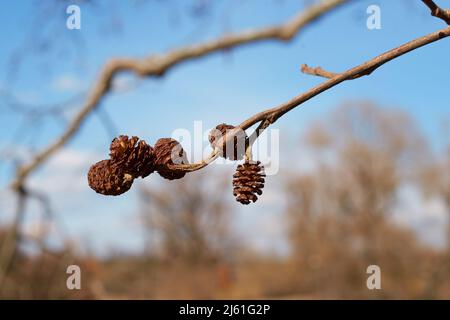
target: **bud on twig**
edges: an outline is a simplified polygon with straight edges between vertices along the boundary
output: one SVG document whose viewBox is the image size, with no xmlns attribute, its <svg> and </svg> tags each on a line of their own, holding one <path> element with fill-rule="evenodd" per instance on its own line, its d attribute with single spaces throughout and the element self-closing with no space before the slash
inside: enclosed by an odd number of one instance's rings
<svg viewBox="0 0 450 320">
<path fill-rule="evenodd" d="M 133 183 L 134 177 L 131 175 L 124 172 L 121 167 L 114 163 L 110 160 L 103 160 L 91 166 L 88 175 L 88 182 L 90 187 L 98 193 L 105 195 L 119 195 L 129 190 Z"/>
</svg>

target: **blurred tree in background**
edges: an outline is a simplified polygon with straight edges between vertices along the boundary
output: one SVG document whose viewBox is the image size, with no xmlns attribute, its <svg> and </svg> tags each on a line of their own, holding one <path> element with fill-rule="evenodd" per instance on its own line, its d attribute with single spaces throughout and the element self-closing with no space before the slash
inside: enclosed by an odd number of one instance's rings
<svg viewBox="0 0 450 320">
<path fill-rule="evenodd" d="M 141 214 L 148 244 L 144 252 L 138 255 L 119 254 L 103 260 L 95 257 L 76 257 L 70 250 L 59 252 L 44 252 L 34 257 L 20 255 L 6 283 L 9 289 L 1 293 L 4 298 L 55 298 L 74 297 L 64 287 L 64 272 L 54 272 L 63 266 L 62 259 L 76 260 L 84 268 L 89 286 L 81 291 L 83 298 L 316 298 L 447 298 L 450 291 L 448 249 L 440 251 L 419 241 L 415 232 L 394 222 L 392 218 L 401 186 L 413 185 L 422 190 L 432 191 L 444 199 L 447 191 L 445 174 L 430 174 L 429 162 L 424 166 L 424 157 L 429 159 L 431 152 L 419 129 L 405 113 L 378 107 L 369 103 L 349 103 L 338 108 L 322 120 L 311 125 L 302 138 L 299 148 L 313 150 L 315 167 L 301 173 L 290 174 L 286 181 L 287 209 L 279 218 L 285 220 L 290 249 L 286 257 L 262 255 L 245 246 L 233 233 L 233 216 L 229 214 L 226 189 L 228 181 L 220 177 L 206 180 L 204 174 L 192 175 L 167 187 L 144 187 L 141 191 Z M 366 286 L 366 268 L 373 263 L 382 267 L 382 290 L 368 290 Z M 440 166 L 448 159 L 443 158 L 436 162 Z"/>
<path fill-rule="evenodd" d="M 276 255 L 259 252 L 239 237 L 230 196 L 230 174 L 203 172 L 189 175 L 182 180 L 159 185 L 140 185 L 138 204 L 139 226 L 145 237 L 145 248 L 135 253 L 120 252 L 104 257 L 79 253 L 71 241 L 63 242 L 59 250 L 48 246 L 49 232 L 31 234 L 24 231 L 25 202 L 37 201 L 43 209 L 42 226 L 56 225 L 49 198 L 38 190 L 28 189 L 24 178 L 15 190 L 20 200 L 12 225 L 0 225 L 0 299 L 38 299 L 71 298 L 100 299 L 135 299 L 290 298 L 450 298 L 450 223 L 447 223 L 447 242 L 443 248 L 426 244 L 413 229 L 394 221 L 399 210 L 405 210 L 400 204 L 404 188 L 412 188 L 426 199 L 435 199 L 444 205 L 450 220 L 450 145 L 448 129 L 442 134 L 444 147 L 438 151 L 405 111 L 381 107 L 369 102 L 354 102 L 344 104 L 311 125 L 290 149 L 309 154 L 314 166 L 276 176 L 283 187 L 276 199 L 277 209 L 263 208 L 258 213 L 262 215 L 270 210 L 278 210 L 288 248 L 286 253 Z M 185 51 L 169 51 L 168 55 L 152 56 L 153 46 L 144 58 L 130 58 L 124 67 L 112 68 L 117 59 L 105 64 L 98 82 L 93 83 L 92 96 L 85 93 L 85 82 L 67 102 L 45 105 L 34 105 L 8 91 L 21 78 L 26 78 L 30 58 L 36 62 L 45 82 L 55 60 L 63 57 L 77 69 L 87 68 L 83 36 L 67 37 L 60 25 L 65 23 L 66 15 L 50 15 L 56 10 L 63 12 L 69 1 L 48 2 L 37 6 L 29 34 L 13 53 L 9 63 L 6 84 L 0 90 L 0 95 L 8 113 L 18 114 L 23 121 L 18 127 L 18 136 L 29 136 L 31 150 L 44 150 L 38 136 L 40 123 L 61 125 L 63 139 L 55 135 L 55 149 L 50 142 L 50 154 L 63 147 L 79 130 L 91 111 L 99 117 L 109 136 L 117 129 L 101 102 L 108 93 L 134 90 L 145 76 L 159 79 L 173 66 L 214 53 L 229 53 L 243 43 L 289 41 L 305 26 L 339 5 L 355 0 L 334 0 L 331 5 L 308 11 L 309 6 L 325 1 L 304 1 L 306 18 L 299 13 L 277 27 L 256 29 L 257 33 L 236 33 L 237 38 L 220 38 L 223 42 L 207 39 L 206 46 L 187 47 L 187 56 L 179 61 Z M 178 12 L 188 9 L 188 18 L 196 21 L 193 35 L 199 37 L 212 26 L 211 14 L 219 2 L 201 0 L 177 6 L 175 1 L 166 1 L 170 22 L 177 26 L 177 18 L 188 19 Z M 116 37 L 125 25 L 116 1 L 78 1 L 99 17 L 98 42 L 104 37 Z M 8 160 L 14 169 L 33 158 L 38 167 L 46 156 L 20 155 L 22 148 L 0 153 L 0 161 Z M 83 291 L 69 291 L 66 286 L 66 267 L 71 264 L 79 265 L 83 271 Z M 383 290 L 370 290 L 366 287 L 367 267 L 374 264 L 381 266 Z M 227 20 L 235 8 L 237 1 L 225 6 L 214 28 L 228 36 Z M 113 76 L 125 70 L 137 73 L 140 78 L 121 87 Z M 133 1 L 131 14 L 149 11 L 153 2 Z M 146 36 L 147 29 L 155 25 L 143 25 L 138 43 Z M 166 61 L 170 61 L 160 69 L 147 67 Z M 253 68 L 257 77 L 267 76 Z M 13 137 L 12 144 L 16 147 L 21 144 Z M 138 109 L 135 116 L 145 118 Z M 139 50 L 132 53 L 133 57 L 141 55 Z M 173 48 L 170 41 L 162 47 Z M 190 43 L 189 39 L 181 38 L 183 43 Z"/>
</svg>

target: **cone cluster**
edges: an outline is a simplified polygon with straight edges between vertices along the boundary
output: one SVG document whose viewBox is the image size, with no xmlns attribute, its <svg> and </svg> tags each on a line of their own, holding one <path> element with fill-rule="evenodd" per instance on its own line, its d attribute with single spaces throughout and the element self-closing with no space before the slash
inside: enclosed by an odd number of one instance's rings
<svg viewBox="0 0 450 320">
<path fill-rule="evenodd" d="M 110 145 L 109 159 L 99 161 L 90 167 L 88 174 L 88 182 L 90 187 L 98 193 L 105 195 L 112 195 L 116 196 L 127 192 L 132 186 L 134 179 L 140 177 L 144 178 L 156 171 L 164 178 L 169 180 L 182 179 L 187 172 L 173 165 L 189 164 L 186 153 L 179 142 L 170 138 L 162 138 L 157 141 L 154 148 L 135 136 L 130 137 L 122 135 L 113 140 Z M 232 180 L 233 188 L 233 193 L 237 201 L 246 205 L 256 201 L 261 194 L 265 181 L 264 168 L 259 161 L 251 161 L 246 157 L 246 161 L 238 166 Z M 244 130 L 238 130 L 233 125 L 220 124 L 208 135 L 212 148 L 221 147 L 221 156 L 233 160 L 242 159 L 245 155 L 245 148 L 248 138 Z M 229 139 L 228 134 L 233 134 L 233 140 Z M 228 138 L 233 144 L 225 142 Z M 231 152 L 226 148 L 233 146 Z M 222 142 L 223 146 L 215 145 Z"/>
<path fill-rule="evenodd" d="M 134 180 L 139 177 L 145 178 L 156 170 L 163 177 L 170 180 L 182 178 L 185 174 L 185 172 L 168 168 L 167 165 L 188 163 L 186 154 L 179 143 L 173 139 L 166 138 L 158 140 L 154 148 L 149 145 L 144 141 L 135 136 L 130 138 L 124 134 L 112 140 L 110 147 L 110 159 L 100 161 L 90 167 L 88 174 L 88 183 L 91 188 L 98 193 L 105 195 L 118 195 L 122 194 L 130 189 Z"/>
<path fill-rule="evenodd" d="M 265 181 L 264 177 L 266 176 L 264 172 L 264 168 L 259 161 L 255 162 L 251 161 L 246 161 L 245 163 L 238 166 L 234 175 L 233 176 L 233 194 L 236 198 L 236 200 L 242 204 L 248 205 L 251 202 L 255 202 L 262 193 Z"/>
</svg>

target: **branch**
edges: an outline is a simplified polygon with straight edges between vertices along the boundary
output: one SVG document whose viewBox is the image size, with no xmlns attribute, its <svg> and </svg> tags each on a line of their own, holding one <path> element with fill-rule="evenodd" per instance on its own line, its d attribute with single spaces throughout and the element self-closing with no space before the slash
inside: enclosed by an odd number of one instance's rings
<svg viewBox="0 0 450 320">
<path fill-rule="evenodd" d="M 300 105 L 323 92 L 328 90 L 341 83 L 348 80 L 352 80 L 372 73 L 372 72 L 388 62 L 412 51 L 429 44 L 450 36 L 450 27 L 440 30 L 414 40 L 384 53 L 366 62 L 348 70 L 342 73 L 335 74 L 330 79 L 315 87 L 305 92 L 278 106 L 261 112 L 254 115 L 243 122 L 238 126 L 244 131 L 257 123 L 261 123 L 249 139 L 253 143 L 262 131 L 278 120 L 282 116 L 296 107 Z M 220 148 L 216 148 L 210 157 L 199 164 L 174 165 L 169 167 L 173 169 L 188 171 L 195 171 L 204 167 L 215 159 Z M 321 71 L 321 75 L 332 74 L 325 71 Z M 228 138 L 224 143 L 233 138 L 231 133 Z"/>
<path fill-rule="evenodd" d="M 388 62 L 414 50 L 447 37 L 450 36 L 450 27 L 437 31 L 409 42 L 401 46 L 388 51 L 366 62 L 348 70 L 342 73 L 337 74 L 328 80 L 304 93 L 297 96 L 285 103 L 257 114 L 242 122 L 240 126 L 244 130 L 261 121 L 268 120 L 273 123 L 284 114 L 321 93 L 347 80 L 351 80 L 371 73 L 378 68 Z"/>
<path fill-rule="evenodd" d="M 431 11 L 431 15 L 438 18 L 442 19 L 444 21 L 449 25 L 450 25 L 450 10 L 448 9 L 443 9 L 438 6 L 433 0 L 422 0 L 423 3 L 428 6 Z"/>
<path fill-rule="evenodd" d="M 110 60 L 103 68 L 99 77 L 85 103 L 80 109 L 61 136 L 35 155 L 28 163 L 18 168 L 12 187 L 16 189 L 23 185 L 28 175 L 37 168 L 68 142 L 75 135 L 89 115 L 99 104 L 105 95 L 110 91 L 113 78 L 121 71 L 131 71 L 140 76 L 161 76 L 173 67 L 183 62 L 199 58 L 214 53 L 252 43 L 270 40 L 286 41 L 290 40 L 301 30 L 338 6 L 352 0 L 322 0 L 317 4 L 309 7 L 284 24 L 244 32 L 224 37 L 219 39 L 194 46 L 178 49 L 161 56 L 152 55 L 142 59 L 120 58 Z"/>
<path fill-rule="evenodd" d="M 450 10 L 441 8 L 435 4 L 434 0 L 422 0 L 426 6 L 427 5 L 430 8 L 432 16 L 438 17 L 443 20 L 450 25 Z M 301 70 L 303 73 L 313 75 L 330 79 L 335 77 L 339 75 L 338 73 L 330 72 L 326 70 L 319 66 L 314 68 L 310 67 L 306 64 L 301 65 Z M 374 70 L 380 66 L 376 66 L 371 70 L 366 70 L 359 74 L 354 75 L 352 79 L 355 79 L 363 76 L 368 75 L 374 71 Z"/>
<path fill-rule="evenodd" d="M 17 253 L 17 248 L 20 241 L 20 228 L 23 222 L 25 215 L 25 209 L 28 195 L 26 190 L 22 188 L 16 189 L 17 197 L 17 203 L 16 210 L 13 223 L 6 234 L 0 248 L 0 295 L 3 291 L 6 278 L 10 270 Z"/>
</svg>

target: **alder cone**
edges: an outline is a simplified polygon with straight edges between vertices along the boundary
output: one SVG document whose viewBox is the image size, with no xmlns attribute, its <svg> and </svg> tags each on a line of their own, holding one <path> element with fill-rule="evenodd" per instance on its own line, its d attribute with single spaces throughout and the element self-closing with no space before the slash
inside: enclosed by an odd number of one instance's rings
<svg viewBox="0 0 450 320">
<path fill-rule="evenodd" d="M 163 178 L 171 180 L 183 178 L 185 176 L 186 172 L 178 170 L 173 170 L 166 167 L 167 165 L 180 164 L 188 164 L 189 162 L 187 156 L 180 143 L 174 139 L 168 138 L 160 138 L 156 143 L 154 147 L 155 159 L 155 164 L 158 172 Z"/>
<path fill-rule="evenodd" d="M 126 135 L 122 135 L 112 141 L 110 147 L 110 155 L 111 161 L 122 168 L 125 172 L 130 174 L 134 177 L 140 177 L 144 178 L 155 171 L 155 157 L 153 148 L 144 141 L 135 136 L 130 138 Z"/>
<path fill-rule="evenodd" d="M 255 162 L 246 162 L 243 164 L 237 166 L 236 172 L 233 176 L 233 194 L 238 202 L 247 205 L 251 202 L 255 202 L 258 198 L 258 195 L 261 195 L 265 180 L 264 168 L 259 161 Z"/>
<path fill-rule="evenodd" d="M 220 154 L 224 158 L 232 160 L 240 160 L 244 158 L 245 153 L 247 137 L 245 131 L 241 129 L 234 134 L 233 142 L 233 146 L 232 150 L 227 150 L 227 143 L 224 144 Z M 209 140 L 212 148 L 216 148 L 216 144 L 222 137 L 224 142 L 227 138 L 226 135 L 231 134 L 231 130 L 235 129 L 237 127 L 223 123 L 218 125 L 210 132 L 209 136 Z"/>
<path fill-rule="evenodd" d="M 91 188 L 98 193 L 105 195 L 112 195 L 116 196 L 126 192 L 130 189 L 133 183 L 133 176 L 124 172 L 121 167 L 117 165 L 110 160 L 103 160 L 91 166 L 88 173 L 88 183 Z"/>
</svg>

